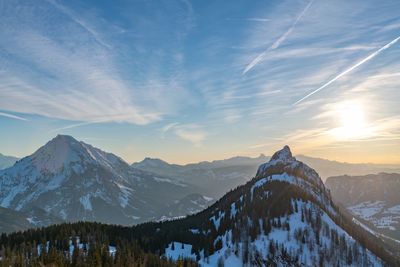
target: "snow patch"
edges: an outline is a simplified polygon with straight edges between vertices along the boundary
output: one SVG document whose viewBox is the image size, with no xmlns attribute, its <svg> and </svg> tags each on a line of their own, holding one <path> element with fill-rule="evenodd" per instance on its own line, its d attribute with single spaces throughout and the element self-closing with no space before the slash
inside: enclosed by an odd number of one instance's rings
<svg viewBox="0 0 400 267">
<path fill-rule="evenodd" d="M 92 205 L 90 199 L 91 196 L 89 194 L 81 197 L 79 198 L 80 202 L 86 211 L 87 210 L 92 211 Z"/>
<path fill-rule="evenodd" d="M 166 249 L 165 252 L 166 257 L 175 261 L 179 259 L 188 258 L 195 260 L 196 259 L 196 255 L 192 253 L 192 245 L 190 244 L 186 244 L 178 242 L 171 242 Z"/>
</svg>

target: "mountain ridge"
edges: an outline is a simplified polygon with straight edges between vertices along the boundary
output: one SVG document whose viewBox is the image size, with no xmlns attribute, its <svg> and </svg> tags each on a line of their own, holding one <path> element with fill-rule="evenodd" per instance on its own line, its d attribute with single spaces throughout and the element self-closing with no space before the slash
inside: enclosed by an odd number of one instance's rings
<svg viewBox="0 0 400 267">
<path fill-rule="evenodd" d="M 21 159 L 13 166 L 0 171 L 0 206 L 13 209 L 17 211 L 42 210 L 51 215 L 67 221 L 92 220 L 129 225 L 149 220 L 161 218 L 173 202 L 183 198 L 188 194 L 197 192 L 196 188 L 183 182 L 176 182 L 164 176 L 133 168 L 121 158 L 65 135 L 58 135 L 30 155 Z M 192 205 L 191 210 L 201 209 Z M 58 201 L 50 201 L 54 198 Z"/>
<path fill-rule="evenodd" d="M 234 266 L 253 265 L 296 266 L 302 265 L 311 266 L 351 266 L 355 265 L 372 266 L 395 265 L 399 263 L 391 253 L 382 246 L 382 242 L 359 226 L 353 223 L 350 218 L 343 216 L 339 208 L 335 206 L 329 193 L 316 171 L 293 157 L 286 146 L 282 151 L 277 151 L 270 161 L 259 166 L 256 176 L 245 184 L 229 192 L 211 206 L 200 212 L 181 219 L 157 222 L 150 222 L 131 227 L 112 226 L 90 223 L 80 223 L 49 227 L 37 231 L 27 239 L 23 239 L 24 233 L 5 236 L 5 242 L 15 242 L 15 240 L 26 240 L 33 243 L 32 236 L 48 236 L 62 228 L 66 239 L 70 238 L 71 233 L 80 233 L 80 240 L 96 240 L 103 246 L 112 246 L 126 251 L 128 244 L 136 244 L 145 251 L 166 257 L 178 262 L 186 258 L 196 262 L 202 266 Z M 76 247 L 85 247 L 86 245 L 80 242 Z M 51 239 L 48 246 L 52 246 L 55 241 Z M 116 253 L 117 257 L 124 257 Z"/>
</svg>

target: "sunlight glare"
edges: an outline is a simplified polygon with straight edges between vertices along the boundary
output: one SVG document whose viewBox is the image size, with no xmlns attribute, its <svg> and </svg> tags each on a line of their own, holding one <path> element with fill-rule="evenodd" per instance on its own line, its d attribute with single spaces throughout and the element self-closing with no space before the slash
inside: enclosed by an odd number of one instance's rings
<svg viewBox="0 0 400 267">
<path fill-rule="evenodd" d="M 338 115 L 339 123 L 340 121 L 340 126 L 334 129 L 334 133 L 336 137 L 341 140 L 355 139 L 359 139 L 364 137 L 368 135 L 370 130 L 367 126 L 367 123 L 365 113 L 363 106 L 359 103 L 355 102 L 346 102 L 338 105 L 336 114 Z"/>
</svg>

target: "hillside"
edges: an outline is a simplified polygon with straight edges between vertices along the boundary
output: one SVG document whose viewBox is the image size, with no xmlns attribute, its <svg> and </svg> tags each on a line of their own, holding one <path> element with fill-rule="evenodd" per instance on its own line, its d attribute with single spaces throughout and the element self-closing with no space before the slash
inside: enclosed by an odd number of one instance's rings
<svg viewBox="0 0 400 267">
<path fill-rule="evenodd" d="M 388 236 L 397 240 L 400 240 L 400 175 L 395 173 L 382 173 L 378 174 L 373 174 L 362 176 L 339 176 L 327 178 L 326 185 L 330 190 L 334 199 L 345 207 L 355 216 L 360 220 L 370 223 L 377 232 Z M 399 250 L 400 248 L 400 241 L 399 242 Z"/>
</svg>

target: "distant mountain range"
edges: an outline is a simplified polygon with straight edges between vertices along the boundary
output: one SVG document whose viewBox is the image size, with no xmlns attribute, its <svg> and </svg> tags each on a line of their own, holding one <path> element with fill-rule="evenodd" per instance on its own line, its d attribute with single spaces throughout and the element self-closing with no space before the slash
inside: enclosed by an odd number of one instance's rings
<svg viewBox="0 0 400 267">
<path fill-rule="evenodd" d="M 382 173 L 378 174 L 373 174 L 362 176 L 339 176 L 327 178 L 326 185 L 330 190 L 335 201 L 343 205 L 359 220 L 369 225 L 376 232 L 392 238 L 396 239 L 400 251 L 400 174 L 392 173 Z"/>
<path fill-rule="evenodd" d="M 203 162 L 184 165 L 170 164 L 160 159 L 145 158 L 142 162 L 132 163 L 132 167 L 162 175 L 167 175 L 175 180 L 190 183 L 199 187 L 202 193 L 217 198 L 221 197 L 224 193 L 249 180 L 255 175 L 254 170 L 261 164 L 271 158 L 262 154 L 257 158 L 245 157 L 235 157 L 223 160 L 218 160 L 210 162 Z M 400 172 L 400 165 L 361 164 L 355 164 L 339 162 L 299 155 L 297 158 L 310 166 L 320 173 L 323 180 L 330 176 L 345 175 L 361 175 L 384 172 Z"/>
<path fill-rule="evenodd" d="M 49 217 L 54 217 L 64 221 L 98 221 L 108 223 L 130 225 L 151 220 L 169 218 L 169 214 L 176 216 L 181 216 L 204 209 L 212 199 L 204 197 L 202 202 L 190 201 L 184 207 L 175 205 L 189 195 L 198 192 L 195 186 L 160 175 L 133 168 L 119 157 L 96 148 L 83 142 L 80 142 L 69 136 L 59 135 L 31 155 L 20 160 L 11 167 L 0 171 L 0 206 L 24 213 L 30 212 L 31 217 L 43 218 L 44 213 Z M 54 223 L 54 221 L 47 222 L 37 218 L 38 226 Z"/>
<path fill-rule="evenodd" d="M 20 159 L 19 158 L 11 156 L 6 156 L 0 153 L 0 170 L 3 169 L 10 167 L 15 164 L 16 161 Z"/>
<path fill-rule="evenodd" d="M 130 262 L 139 262 L 140 248 L 154 255 L 153 264 L 166 257 L 183 266 L 188 266 L 194 262 L 203 266 L 386 266 L 399 266 L 400 262 L 394 256 L 395 251 L 390 247 L 385 246 L 381 240 L 354 222 L 333 203 L 329 191 L 325 186 L 316 171 L 292 156 L 290 149 L 286 146 L 272 156 L 270 160 L 259 167 L 254 178 L 226 194 L 213 205 L 198 213 L 184 218 L 169 221 L 145 223 L 132 227 L 113 226 L 90 223 L 63 224 L 25 233 L 17 233 L 2 237 L 0 245 L 9 246 L 13 244 L 17 254 L 22 248 L 29 251 L 33 244 L 42 244 L 32 249 L 40 251 L 50 248 L 53 253 L 46 253 L 40 258 L 49 264 L 57 256 L 73 262 L 86 261 L 107 262 L 111 259 L 116 262 L 124 263 L 130 256 Z M 41 252 L 32 254 L 33 259 L 40 256 Z M 74 237 L 74 245 L 68 245 L 72 236 Z M 88 242 L 90 242 L 89 253 L 86 253 Z M 18 259 L 10 256 L 4 260 Z M 67 246 L 59 245 L 64 242 Z"/>
</svg>

